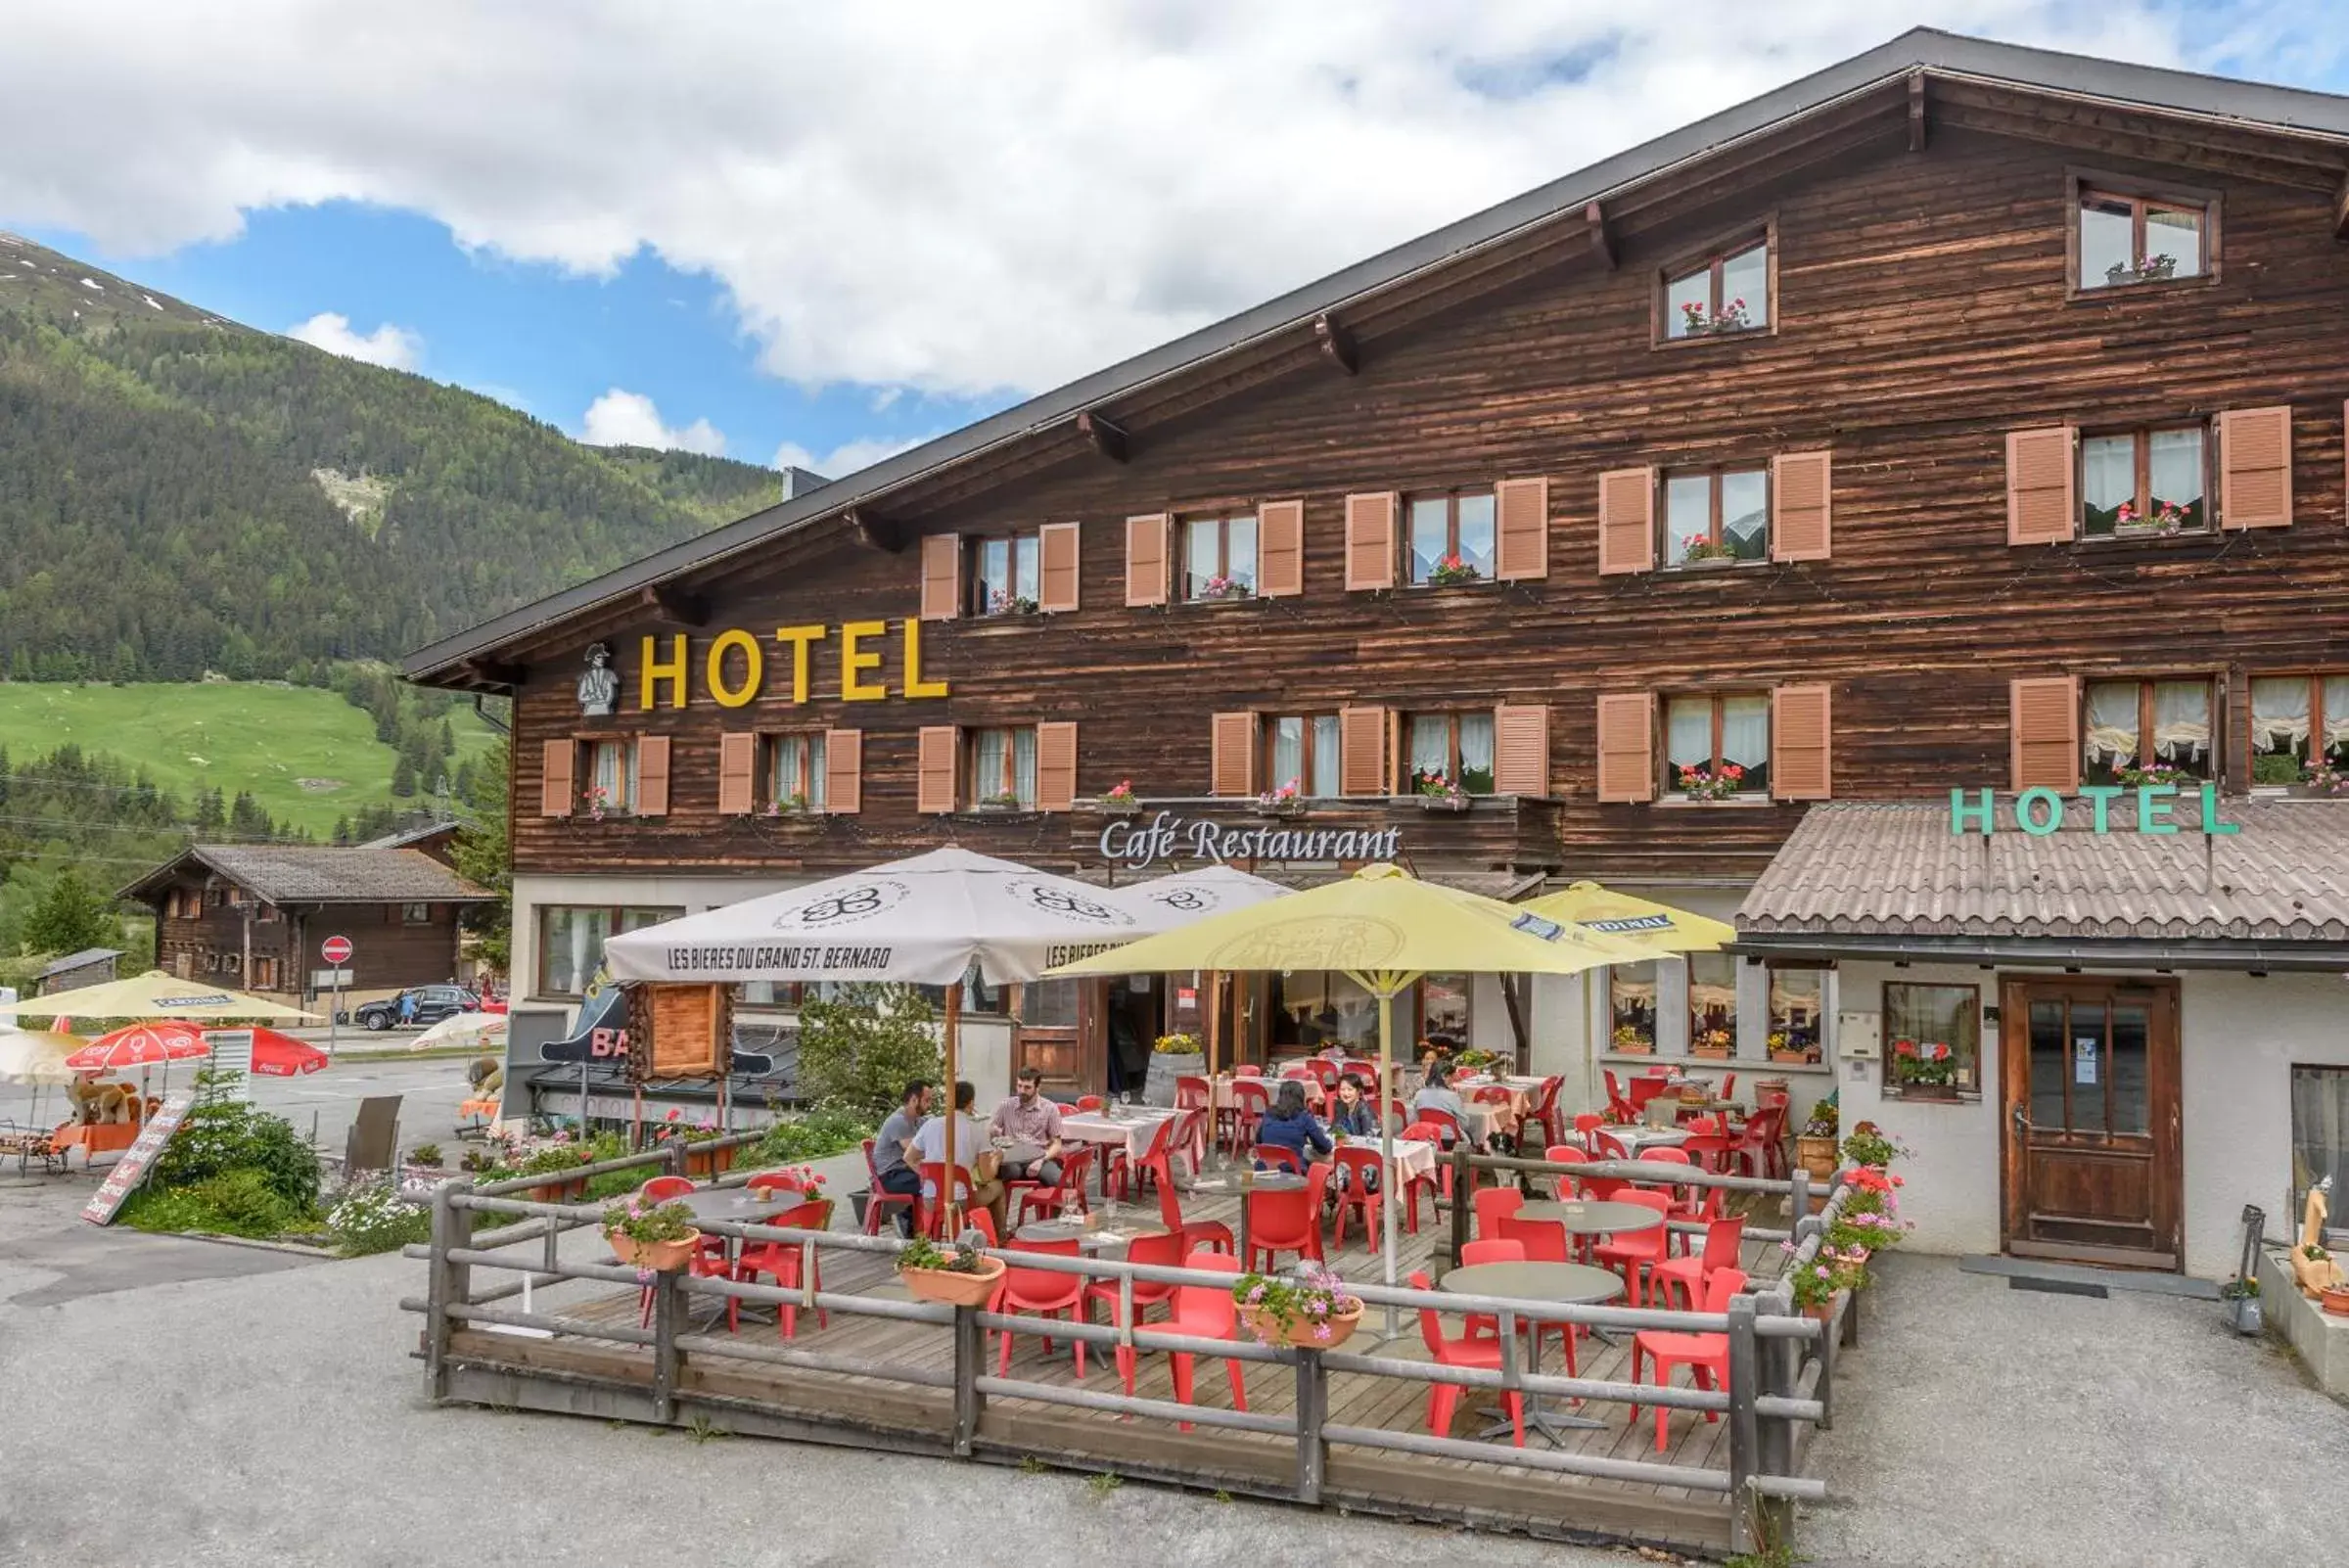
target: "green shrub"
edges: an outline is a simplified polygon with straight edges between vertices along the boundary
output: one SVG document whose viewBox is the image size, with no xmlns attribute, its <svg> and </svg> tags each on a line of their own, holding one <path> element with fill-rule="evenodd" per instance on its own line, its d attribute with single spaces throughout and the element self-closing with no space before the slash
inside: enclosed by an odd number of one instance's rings
<svg viewBox="0 0 2349 1568">
<path fill-rule="evenodd" d="M 758 1143 L 745 1147 L 737 1161 L 747 1169 L 806 1163 L 856 1148 L 862 1140 L 873 1135 L 878 1125 L 837 1105 L 819 1106 L 794 1119 L 776 1123 Z"/>
<path fill-rule="evenodd" d="M 408 1244 L 428 1241 L 431 1229 L 431 1210 L 426 1206 L 402 1202 L 389 1181 L 373 1177 L 349 1188 L 327 1217 L 327 1227 L 340 1254 L 348 1258 L 392 1251 Z"/>
<path fill-rule="evenodd" d="M 840 999 L 804 1002 L 799 1013 L 798 1087 L 802 1098 L 809 1104 L 829 1106 L 875 1126 L 898 1104 L 905 1084 L 917 1077 L 937 1083 L 943 1072 L 943 1059 L 932 1008 L 924 997 L 909 986 L 852 986 Z"/>
<path fill-rule="evenodd" d="M 280 1195 L 269 1173 L 253 1168 L 240 1168 L 215 1174 L 194 1183 L 173 1187 L 150 1183 L 125 1203 L 118 1222 L 142 1230 L 163 1232 L 203 1231 L 252 1238 L 265 1238 L 311 1227 L 312 1216 L 308 1207 L 290 1204 Z"/>
<path fill-rule="evenodd" d="M 149 1178 L 151 1185 L 167 1189 L 193 1187 L 226 1172 L 248 1170 L 259 1172 L 290 1213 L 308 1215 L 316 1206 L 320 1172 L 315 1154 L 287 1120 L 258 1110 L 233 1095 L 238 1075 L 205 1068 L 197 1077 L 199 1098 L 157 1161 Z"/>
<path fill-rule="evenodd" d="M 416 1165 L 428 1167 L 439 1167 L 442 1157 L 442 1152 L 438 1144 L 431 1142 L 416 1144 L 409 1152 L 409 1160 Z"/>
</svg>

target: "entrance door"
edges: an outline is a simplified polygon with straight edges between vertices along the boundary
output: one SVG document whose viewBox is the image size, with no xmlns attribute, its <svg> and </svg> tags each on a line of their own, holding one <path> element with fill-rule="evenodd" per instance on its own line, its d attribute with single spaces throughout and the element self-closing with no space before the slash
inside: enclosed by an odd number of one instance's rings
<svg viewBox="0 0 2349 1568">
<path fill-rule="evenodd" d="M 2007 979 L 2003 986 L 2002 1049 L 2005 1110 L 2004 1242 L 2010 1254 L 2176 1269 L 2181 1262 L 2182 1178 L 2177 989 L 2174 983 L 2068 977 L 2057 981 Z"/>
</svg>

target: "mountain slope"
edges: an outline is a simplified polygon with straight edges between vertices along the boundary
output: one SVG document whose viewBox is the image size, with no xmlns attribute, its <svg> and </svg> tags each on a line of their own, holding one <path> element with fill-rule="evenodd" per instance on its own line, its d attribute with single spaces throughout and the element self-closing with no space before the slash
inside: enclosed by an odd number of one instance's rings
<svg viewBox="0 0 2349 1568">
<path fill-rule="evenodd" d="M 192 679 L 211 669 L 237 678 L 287 676 L 321 659 L 388 658 L 779 498 L 782 478 L 771 470 L 694 454 L 582 446 L 549 425 L 464 390 L 349 360 L 236 324 L 15 237 L 0 236 L 0 669 L 17 678 Z"/>
</svg>

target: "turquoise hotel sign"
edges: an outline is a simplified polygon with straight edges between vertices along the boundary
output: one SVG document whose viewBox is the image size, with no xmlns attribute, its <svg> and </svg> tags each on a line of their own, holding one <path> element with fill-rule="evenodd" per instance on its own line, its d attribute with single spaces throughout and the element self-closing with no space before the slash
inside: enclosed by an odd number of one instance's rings
<svg viewBox="0 0 2349 1568">
<path fill-rule="evenodd" d="M 2031 836 L 2049 836 L 2085 810 L 2091 833 L 2101 835 L 2118 832 L 2160 836 L 2190 832 L 2216 837 L 2239 833 L 2241 824 L 2219 819 L 2217 785 L 2203 781 L 2195 794 L 2184 794 L 2176 784 L 2084 786 L 2070 802 L 2053 790 L 2034 787 L 2011 797 L 2013 824 Z M 1992 790 L 1950 789 L 1951 833 L 1988 835 L 1996 830 L 1998 795 Z M 2135 824 L 2115 827 L 2110 819 L 2113 802 L 2132 798 L 2136 808 Z M 2181 820 L 2182 810 L 2192 820 Z"/>
</svg>

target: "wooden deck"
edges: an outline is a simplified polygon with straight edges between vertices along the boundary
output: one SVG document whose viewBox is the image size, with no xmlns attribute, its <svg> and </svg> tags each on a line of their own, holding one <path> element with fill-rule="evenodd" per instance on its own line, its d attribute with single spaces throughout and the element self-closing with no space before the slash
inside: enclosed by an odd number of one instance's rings
<svg viewBox="0 0 2349 1568">
<path fill-rule="evenodd" d="M 1511 1465 L 1505 1430 L 1489 1464 L 1331 1444 L 1323 1489 L 1325 1504 L 1505 1528 L 1568 1539 L 1627 1540 L 1719 1553 L 1729 1548 L 1729 1501 L 1725 1493 L 1573 1476 Z M 697 1349 L 683 1359 L 673 1419 L 733 1431 L 936 1453 L 952 1453 L 952 1389 L 787 1366 Z M 1059 1464 L 1205 1489 L 1295 1499 L 1298 1447 L 1289 1438 L 1124 1415 L 995 1394 L 988 1396 L 973 1441 L 973 1457 L 1005 1459 L 1041 1451 Z M 590 1337 L 528 1338 L 479 1326 L 458 1328 L 450 1342 L 451 1397 L 651 1420 L 652 1351 Z M 1729 1423 L 1687 1410 L 1669 1415 L 1667 1451 L 1655 1451 L 1653 1407 L 1631 1424 L 1625 1406 L 1591 1403 L 1583 1410 L 1605 1425 L 1564 1434 L 1571 1452 L 1727 1471 Z M 827 1327 L 803 1310 L 792 1348 L 951 1374 L 954 1337 L 946 1326 L 834 1314 Z M 1426 1385 L 1417 1381 L 1331 1369 L 1325 1423 L 1425 1433 Z M 1121 1391 L 1109 1346 L 1088 1346 L 1086 1376 L 1078 1380 L 1068 1343 L 1014 1336 L 1010 1379 L 1115 1393 Z M 536 1292 L 537 1313 L 636 1326 L 636 1292 L 572 1280 Z M 823 1260 L 825 1291 L 905 1299 L 884 1257 L 833 1251 Z M 1242 1364 L 1251 1412 L 1293 1413 L 1297 1379 L 1289 1364 Z M 1347 1351 L 1426 1360 L 1418 1321 L 1405 1313 L 1395 1341 L 1377 1344 L 1383 1314 L 1373 1308 Z M 1582 1340 L 1577 1368 L 1584 1378 L 1629 1381 L 1629 1341 Z M 1440 1214 L 1403 1240 L 1398 1279 L 1417 1268 L 1442 1276 L 1430 1254 L 1449 1241 L 1449 1220 Z M 1354 1237 L 1328 1260 L 1350 1279 L 1378 1281 L 1382 1264 Z M 1450 1437 L 1474 1438 L 1490 1423 L 1491 1397 L 1465 1390 Z M 1141 1353 L 1135 1394 L 1172 1402 L 1168 1357 Z M 1210 1408 L 1230 1406 L 1223 1365 L 1202 1356 L 1194 1397 Z M 771 1310 L 745 1308 L 739 1343 L 782 1344 Z M 695 1296 L 692 1333 L 727 1336 L 718 1303 Z M 1236 1197 L 1186 1201 L 1190 1217 L 1235 1222 Z M 1750 1243 L 1747 1266 L 1758 1279 L 1776 1273 L 1778 1246 Z M 587 1257 L 592 1233 L 575 1233 L 570 1252 Z M 1782 1223 L 1773 1203 L 1754 1218 L 1762 1226 Z M 996 1335 L 988 1334 L 986 1372 L 995 1371 Z M 1542 1369 L 1562 1373 L 1552 1339 Z M 1143 1218 L 1128 1205 L 1120 1214 L 1128 1224 Z M 1529 1430 L 1536 1451 L 1548 1440 Z"/>
</svg>

